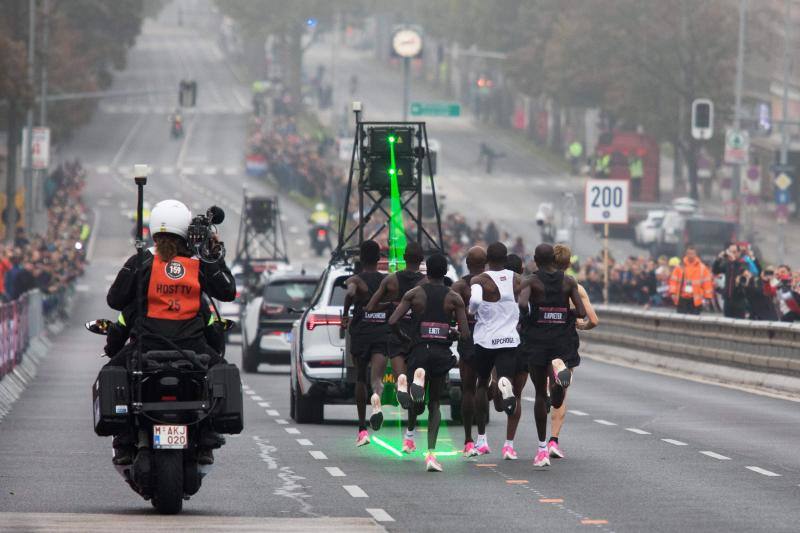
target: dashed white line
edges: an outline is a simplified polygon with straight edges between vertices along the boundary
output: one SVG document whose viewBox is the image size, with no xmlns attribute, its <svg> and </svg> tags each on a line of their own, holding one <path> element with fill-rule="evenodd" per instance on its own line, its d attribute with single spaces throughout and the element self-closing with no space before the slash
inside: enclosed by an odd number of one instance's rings
<svg viewBox="0 0 800 533">
<path fill-rule="evenodd" d="M 274 417 L 280 416 L 279 412 L 277 410 L 271 409 L 267 409 L 266 411 L 267 415 L 272 416 L 276 416 Z"/>
<path fill-rule="evenodd" d="M 325 467 L 325 470 L 333 477 L 346 477 L 346 475 L 340 468 L 336 467 Z"/>
<path fill-rule="evenodd" d="M 275 422 L 280 425 L 287 425 L 289 422 L 287 420 L 283 419 L 276 419 Z"/>
<path fill-rule="evenodd" d="M 677 446 L 685 446 L 688 444 L 687 443 L 673 439 L 669 439 L 664 438 L 660 439 L 664 442 Z"/>
<path fill-rule="evenodd" d="M 166 166 L 161 168 L 161 173 L 167 175 L 171 175 L 175 173 L 175 169 L 170 166 Z"/>
<path fill-rule="evenodd" d="M 299 434 L 301 433 L 299 429 L 294 427 L 286 427 L 288 428 L 284 428 L 287 434 Z"/>
<path fill-rule="evenodd" d="M 747 469 L 765 476 L 772 477 L 779 477 L 782 475 L 756 466 L 746 466 Z"/>
<path fill-rule="evenodd" d="M 602 425 L 611 426 L 615 426 L 618 424 L 602 419 L 595 419 L 594 422 L 595 422 Z"/>
<path fill-rule="evenodd" d="M 720 460 L 731 460 L 731 458 L 714 452 L 712 451 L 702 451 L 698 452 L 709 457 Z"/>
<path fill-rule="evenodd" d="M 225 167 L 223 173 L 227 176 L 232 176 L 238 173 L 238 168 L 236 167 Z"/>
<path fill-rule="evenodd" d="M 253 395 L 252 397 L 251 395 L 251 399 L 255 401 L 263 401 L 263 398 L 257 395 Z"/>
<path fill-rule="evenodd" d="M 267 408 L 271 407 L 271 404 L 268 402 L 260 402 L 258 403 L 259 407 Z"/>
<path fill-rule="evenodd" d="M 367 493 L 357 485 L 343 485 L 343 488 L 349 493 L 351 497 L 356 498 L 368 498 Z"/>
<path fill-rule="evenodd" d="M 312 450 L 308 452 L 314 459 L 319 460 L 326 460 L 328 459 L 325 453 L 321 451 L 316 450 Z"/>
<path fill-rule="evenodd" d="M 625 428 L 625 430 L 636 434 L 643 435 L 650 435 L 651 433 L 641 429 L 637 428 Z"/>
<path fill-rule="evenodd" d="M 101 174 L 107 174 L 110 172 L 110 168 L 107 166 L 100 166 L 96 167 L 96 173 Z"/>
<path fill-rule="evenodd" d="M 366 511 L 372 516 L 375 521 L 380 522 L 393 522 L 395 521 L 384 509 L 380 508 L 366 508 Z"/>
<path fill-rule="evenodd" d="M 209 175 L 213 175 L 217 173 L 217 168 L 215 167 L 204 167 L 203 172 L 204 174 Z"/>
<path fill-rule="evenodd" d="M 588 416 L 588 413 L 582 411 L 571 409 L 567 411 L 568 412 L 577 416 Z"/>
<path fill-rule="evenodd" d="M 253 395 L 255 394 L 255 391 L 248 389 L 243 391 L 246 393 L 244 394 Z"/>
<path fill-rule="evenodd" d="M 296 439 L 299 445 L 304 446 L 313 446 L 313 443 L 308 439 Z"/>
</svg>

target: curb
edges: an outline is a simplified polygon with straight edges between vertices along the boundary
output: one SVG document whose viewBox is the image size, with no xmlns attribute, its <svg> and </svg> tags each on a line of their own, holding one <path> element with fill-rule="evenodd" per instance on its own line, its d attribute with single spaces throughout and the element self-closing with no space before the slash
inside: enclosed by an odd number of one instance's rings
<svg viewBox="0 0 800 533">
<path fill-rule="evenodd" d="M 800 378 L 783 374 L 757 371 L 736 367 L 634 350 L 597 342 L 586 342 L 585 347 L 585 357 L 602 362 L 635 368 L 646 371 L 671 375 L 676 377 L 741 389 L 760 394 L 800 402 Z"/>
</svg>

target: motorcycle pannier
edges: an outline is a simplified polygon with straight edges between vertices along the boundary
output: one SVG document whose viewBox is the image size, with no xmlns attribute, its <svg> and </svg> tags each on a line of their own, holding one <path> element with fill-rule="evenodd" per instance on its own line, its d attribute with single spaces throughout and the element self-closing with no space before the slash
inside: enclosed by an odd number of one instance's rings
<svg viewBox="0 0 800 533">
<path fill-rule="evenodd" d="M 97 379 L 93 386 L 94 426 L 95 431 L 98 436 L 108 436 L 117 434 L 124 430 L 128 425 L 129 404 L 130 396 L 127 371 L 124 367 L 111 367 L 101 368 Z"/>
<path fill-rule="evenodd" d="M 234 364 L 219 364 L 212 367 L 207 373 L 209 388 L 209 396 L 213 405 L 215 406 L 211 416 L 213 429 L 219 433 L 238 434 L 243 430 L 243 404 L 241 383 L 239 370 Z"/>
</svg>

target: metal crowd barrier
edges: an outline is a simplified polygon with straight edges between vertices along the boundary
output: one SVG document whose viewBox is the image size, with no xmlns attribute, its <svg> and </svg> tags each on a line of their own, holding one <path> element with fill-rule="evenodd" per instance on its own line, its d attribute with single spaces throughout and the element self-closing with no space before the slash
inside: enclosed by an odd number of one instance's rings
<svg viewBox="0 0 800 533">
<path fill-rule="evenodd" d="M 744 320 L 713 316 L 698 316 L 677 314 L 673 311 L 653 311 L 613 305 L 595 306 L 601 324 L 597 329 L 581 333 L 587 341 L 684 358 L 744 367 L 754 370 L 778 372 L 793 375 L 800 375 L 800 324 Z"/>
<path fill-rule="evenodd" d="M 41 334 L 45 326 L 42 303 L 43 299 L 39 290 L 33 290 L 24 294 L 14 301 L 0 304 L 0 378 L 13 371 L 22 361 L 23 357 L 29 346 L 31 340 Z"/>
</svg>

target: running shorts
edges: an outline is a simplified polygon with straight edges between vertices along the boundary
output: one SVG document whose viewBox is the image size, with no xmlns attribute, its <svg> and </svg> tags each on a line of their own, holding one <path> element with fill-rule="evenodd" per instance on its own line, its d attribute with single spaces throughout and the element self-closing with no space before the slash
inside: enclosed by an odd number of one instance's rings
<svg viewBox="0 0 800 533">
<path fill-rule="evenodd" d="M 496 368 L 498 377 L 506 377 L 510 379 L 514 376 L 517 365 L 517 347 L 510 347 L 495 349 L 489 349 L 479 345 L 475 345 L 474 361 L 473 366 L 480 378 L 488 378 L 491 374 L 492 368 Z"/>
<path fill-rule="evenodd" d="M 457 358 L 453 355 L 449 346 L 443 344 L 431 343 L 423 343 L 415 346 L 408 355 L 407 364 L 407 376 L 411 379 L 417 369 L 421 368 L 425 369 L 426 375 L 432 377 L 440 377 L 444 376 L 457 364 Z"/>
</svg>

